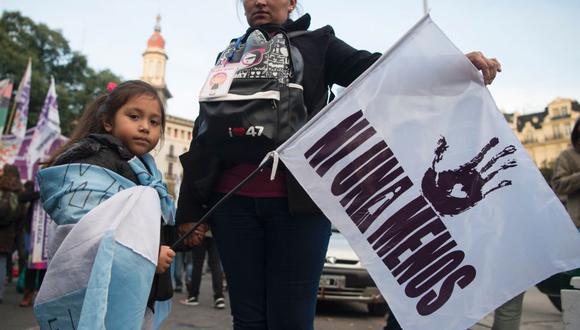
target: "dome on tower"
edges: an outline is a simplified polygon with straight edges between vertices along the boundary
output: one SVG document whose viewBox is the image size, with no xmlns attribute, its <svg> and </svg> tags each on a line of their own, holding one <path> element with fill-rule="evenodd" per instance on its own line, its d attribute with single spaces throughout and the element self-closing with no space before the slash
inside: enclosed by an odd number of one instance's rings
<svg viewBox="0 0 580 330">
<path fill-rule="evenodd" d="M 154 32 L 148 40 L 147 44 L 148 48 L 160 48 L 164 49 L 165 45 L 165 41 L 160 32 L 161 32 L 160 21 L 161 18 L 158 14 L 157 19 L 157 24 L 156 24 Z"/>
</svg>

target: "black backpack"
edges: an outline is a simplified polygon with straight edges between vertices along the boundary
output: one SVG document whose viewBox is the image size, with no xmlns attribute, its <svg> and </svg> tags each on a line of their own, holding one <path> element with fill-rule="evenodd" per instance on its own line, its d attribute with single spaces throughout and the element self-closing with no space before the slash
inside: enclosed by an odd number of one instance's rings
<svg viewBox="0 0 580 330">
<path fill-rule="evenodd" d="M 18 216 L 18 196 L 15 192 L 4 190 L 0 190 L 0 227 L 10 225 L 15 221 Z"/>
<path fill-rule="evenodd" d="M 195 138 L 197 143 L 204 147 L 209 147 L 221 159 L 237 162 L 260 162 L 269 151 L 274 150 L 307 122 L 307 111 L 304 104 L 302 82 L 303 60 L 299 50 L 290 43 L 290 38 L 306 33 L 306 30 L 287 34 L 283 30 L 271 37 L 268 33 L 259 29 L 248 30 L 243 37 L 233 40 L 217 59 L 216 66 L 226 60 L 230 63 L 240 63 L 245 65 L 237 70 L 227 95 L 218 97 L 200 97 L 200 109 L 196 124 Z"/>
</svg>

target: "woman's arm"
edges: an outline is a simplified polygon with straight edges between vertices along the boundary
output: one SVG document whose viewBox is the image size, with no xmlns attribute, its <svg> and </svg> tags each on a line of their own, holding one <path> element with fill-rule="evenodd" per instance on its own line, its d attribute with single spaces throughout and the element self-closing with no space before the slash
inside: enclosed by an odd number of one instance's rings
<svg viewBox="0 0 580 330">
<path fill-rule="evenodd" d="M 379 53 L 371 53 L 365 50 L 358 50 L 348 44 L 335 36 L 331 30 L 330 42 L 326 54 L 326 77 L 329 85 L 336 84 L 346 87 L 375 62 L 382 55 Z M 484 54 L 479 51 L 474 51 L 465 55 L 475 67 L 482 72 L 485 84 L 491 84 L 495 78 L 498 72 L 501 72 L 501 65 L 497 59 L 493 58 L 487 58 Z"/>
<path fill-rule="evenodd" d="M 348 44 L 334 35 L 334 31 L 331 30 L 329 43 L 326 52 L 325 66 L 326 79 L 328 85 L 337 84 L 346 87 L 351 83 L 381 57 L 381 53 L 374 53 L 364 50 L 358 50 Z"/>
</svg>

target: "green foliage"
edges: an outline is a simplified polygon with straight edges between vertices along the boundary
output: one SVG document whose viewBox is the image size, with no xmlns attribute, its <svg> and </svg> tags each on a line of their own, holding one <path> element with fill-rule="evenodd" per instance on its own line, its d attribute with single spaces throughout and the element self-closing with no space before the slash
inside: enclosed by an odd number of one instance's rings
<svg viewBox="0 0 580 330">
<path fill-rule="evenodd" d="M 47 25 L 35 22 L 17 12 L 11 12 L 5 11 L 0 18 L 0 79 L 10 77 L 14 81 L 16 89 L 25 70 L 29 58 L 32 58 L 32 75 L 31 98 L 29 110 L 29 127 L 34 126 L 45 99 L 50 82 L 51 74 L 55 78 L 61 124 L 63 134 L 68 135 L 74 127 L 75 120 L 79 118 L 85 105 L 97 94 L 105 89 L 108 81 L 119 82 L 121 78 L 108 70 L 97 72 L 88 66 L 86 57 L 78 52 L 71 50 L 68 42 L 59 31 L 50 29 Z"/>
</svg>

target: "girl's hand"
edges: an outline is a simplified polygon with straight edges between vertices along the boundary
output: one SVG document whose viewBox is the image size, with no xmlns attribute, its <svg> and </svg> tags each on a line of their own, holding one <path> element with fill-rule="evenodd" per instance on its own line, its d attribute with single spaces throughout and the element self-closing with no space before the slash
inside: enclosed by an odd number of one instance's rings
<svg viewBox="0 0 580 330">
<path fill-rule="evenodd" d="M 156 271 L 156 273 L 164 273 L 170 266 L 172 262 L 175 255 L 175 253 L 169 246 L 165 245 L 161 245 L 158 260 Z"/>
<path fill-rule="evenodd" d="M 481 71 L 483 75 L 484 83 L 487 85 L 491 84 L 496 76 L 497 73 L 502 71 L 501 65 L 497 59 L 493 58 L 490 59 L 486 57 L 479 51 L 474 51 L 466 54 L 467 57 L 477 69 Z"/>
</svg>

